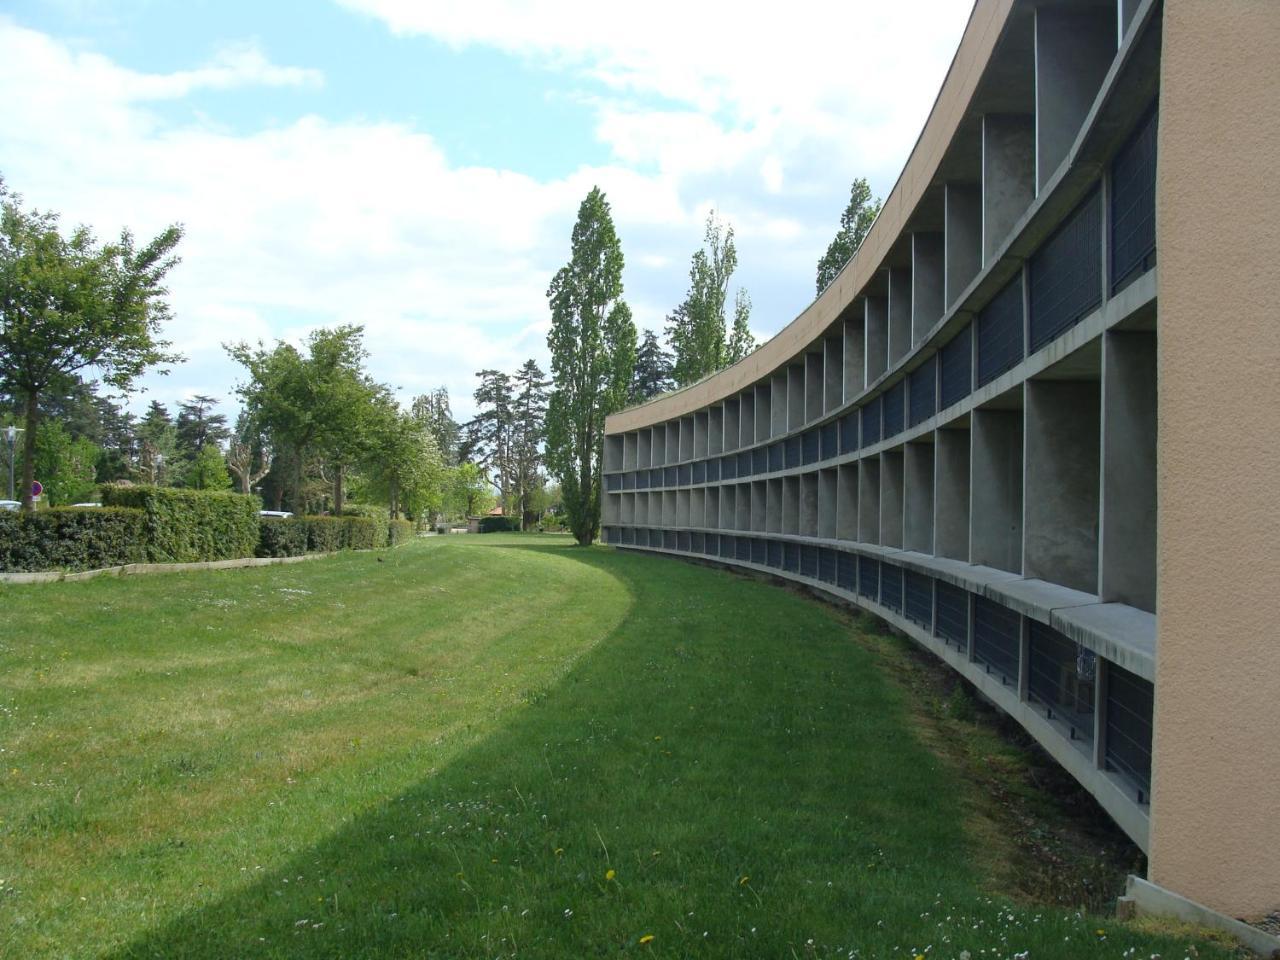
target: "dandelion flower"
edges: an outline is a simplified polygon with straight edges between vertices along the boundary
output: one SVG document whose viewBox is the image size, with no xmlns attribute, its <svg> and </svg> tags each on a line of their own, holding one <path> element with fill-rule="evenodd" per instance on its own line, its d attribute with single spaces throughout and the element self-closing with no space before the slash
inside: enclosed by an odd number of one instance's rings
<svg viewBox="0 0 1280 960">
<path fill-rule="evenodd" d="M 654 940 L 654 935 L 650 934 L 647 934 L 640 937 L 638 942 L 642 945 L 648 944 Z"/>
<path fill-rule="evenodd" d="M 605 876 L 606 881 L 613 881 L 616 876 L 616 872 L 613 868 L 606 871 Z"/>
</svg>

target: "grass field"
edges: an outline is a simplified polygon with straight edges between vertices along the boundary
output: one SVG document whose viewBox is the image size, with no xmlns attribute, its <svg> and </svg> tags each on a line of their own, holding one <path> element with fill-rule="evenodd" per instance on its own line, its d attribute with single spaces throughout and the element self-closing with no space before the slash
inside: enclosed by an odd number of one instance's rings
<svg viewBox="0 0 1280 960">
<path fill-rule="evenodd" d="M 0 955 L 7 958 L 460 957 L 591 957 L 625 953 L 669 957 L 1043 958 L 1226 957 L 1228 952 L 1058 908 L 1009 901 L 994 891 L 966 813 L 974 786 L 924 744 L 912 719 L 911 696 L 833 609 L 765 584 L 665 559 L 570 547 L 567 537 L 441 537 L 382 554 L 347 554 L 302 565 L 0 589 L 4 627 L 0 648 Z"/>
</svg>

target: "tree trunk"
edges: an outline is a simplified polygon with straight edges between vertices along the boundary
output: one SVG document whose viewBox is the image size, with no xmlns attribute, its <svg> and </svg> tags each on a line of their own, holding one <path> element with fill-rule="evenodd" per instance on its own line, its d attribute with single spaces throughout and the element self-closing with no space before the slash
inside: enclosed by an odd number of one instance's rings
<svg viewBox="0 0 1280 960">
<path fill-rule="evenodd" d="M 300 446 L 295 450 L 296 460 L 294 500 L 293 512 L 299 515 L 305 515 L 307 511 L 303 494 L 305 477 L 305 460 L 304 449 Z"/>
<path fill-rule="evenodd" d="M 23 447 L 24 459 L 21 484 L 22 488 L 22 510 L 29 512 L 34 511 L 34 500 L 32 494 L 34 479 L 34 462 L 36 450 L 36 434 L 39 418 L 37 405 L 38 395 L 34 391 L 27 394 L 25 413 L 25 427 Z"/>
<path fill-rule="evenodd" d="M 334 484 L 333 488 L 334 506 L 333 511 L 334 515 L 341 515 L 344 507 L 343 475 L 344 471 L 342 464 L 339 464 L 334 466 Z"/>
<path fill-rule="evenodd" d="M 390 517 L 393 521 L 399 518 L 398 489 L 398 481 L 393 477 L 390 483 Z"/>
</svg>

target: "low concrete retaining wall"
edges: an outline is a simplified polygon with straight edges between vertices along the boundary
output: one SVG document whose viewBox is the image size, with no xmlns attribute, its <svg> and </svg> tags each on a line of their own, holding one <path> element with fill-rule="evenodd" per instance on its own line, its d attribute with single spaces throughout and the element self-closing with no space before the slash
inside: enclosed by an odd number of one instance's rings
<svg viewBox="0 0 1280 960">
<path fill-rule="evenodd" d="M 337 555 L 334 553 L 315 553 L 297 556 L 272 558 L 237 558 L 224 560 L 183 563 L 139 563 L 77 572 L 55 571 L 0 573 L 0 583 L 23 584 L 84 581 L 106 576 L 127 576 L 144 574 L 229 569 L 280 565 L 302 562 Z"/>
</svg>

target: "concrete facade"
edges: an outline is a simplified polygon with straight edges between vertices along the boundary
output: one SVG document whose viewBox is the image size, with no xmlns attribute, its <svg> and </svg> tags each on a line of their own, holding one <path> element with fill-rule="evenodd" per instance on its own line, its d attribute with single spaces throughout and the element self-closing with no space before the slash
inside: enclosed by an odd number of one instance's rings
<svg viewBox="0 0 1280 960">
<path fill-rule="evenodd" d="M 1267 164 L 1280 145 L 1280 7 L 1251 0 L 978 0 L 952 66 L 911 158 L 859 252 L 815 303 L 747 359 L 699 383 L 610 417 L 606 426 L 604 540 L 621 548 L 707 558 L 792 579 L 875 612 L 937 655 L 1026 728 L 1150 856 L 1151 881 L 1216 910 L 1243 917 L 1280 909 L 1280 645 L 1273 637 L 1280 614 L 1280 522 L 1273 507 L 1279 475 L 1279 205 Z"/>
</svg>

